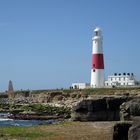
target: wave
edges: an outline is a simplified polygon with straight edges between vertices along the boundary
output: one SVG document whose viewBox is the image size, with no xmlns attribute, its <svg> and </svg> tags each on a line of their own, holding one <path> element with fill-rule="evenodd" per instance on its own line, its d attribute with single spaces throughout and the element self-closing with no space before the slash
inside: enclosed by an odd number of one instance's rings
<svg viewBox="0 0 140 140">
<path fill-rule="evenodd" d="M 0 121 L 12 121 L 14 119 L 4 118 L 0 118 Z"/>
</svg>

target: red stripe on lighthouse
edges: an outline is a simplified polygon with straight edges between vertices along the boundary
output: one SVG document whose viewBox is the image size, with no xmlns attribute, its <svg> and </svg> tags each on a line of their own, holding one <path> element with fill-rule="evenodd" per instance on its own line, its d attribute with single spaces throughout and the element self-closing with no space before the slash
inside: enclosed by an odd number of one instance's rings
<svg viewBox="0 0 140 140">
<path fill-rule="evenodd" d="M 104 69 L 104 63 L 103 54 L 92 54 L 92 69 Z"/>
</svg>

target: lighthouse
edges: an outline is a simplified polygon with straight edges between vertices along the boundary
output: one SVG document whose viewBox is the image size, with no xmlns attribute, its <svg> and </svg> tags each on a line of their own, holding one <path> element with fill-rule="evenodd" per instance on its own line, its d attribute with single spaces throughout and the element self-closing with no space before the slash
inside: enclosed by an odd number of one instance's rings
<svg viewBox="0 0 140 140">
<path fill-rule="evenodd" d="M 92 39 L 92 62 L 91 77 L 91 87 L 94 88 L 100 88 L 104 86 L 104 62 L 103 49 L 102 45 L 103 41 L 102 32 L 100 28 L 98 26 L 96 29 L 95 27 L 94 34 L 94 35 Z"/>
</svg>

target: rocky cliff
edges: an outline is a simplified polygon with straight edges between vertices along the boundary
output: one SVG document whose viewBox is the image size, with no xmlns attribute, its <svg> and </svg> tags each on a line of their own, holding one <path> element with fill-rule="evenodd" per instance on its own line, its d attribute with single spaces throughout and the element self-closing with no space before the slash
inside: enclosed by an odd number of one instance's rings
<svg viewBox="0 0 140 140">
<path fill-rule="evenodd" d="M 116 97 L 118 96 L 113 96 L 111 97 L 107 97 L 97 98 L 97 97 L 93 99 L 88 99 L 84 100 L 79 103 L 73 108 L 72 119 L 75 121 L 107 121 L 115 121 L 120 120 L 120 105 L 123 103 L 128 101 L 132 99 L 132 97 L 128 96 L 124 96 Z"/>
</svg>

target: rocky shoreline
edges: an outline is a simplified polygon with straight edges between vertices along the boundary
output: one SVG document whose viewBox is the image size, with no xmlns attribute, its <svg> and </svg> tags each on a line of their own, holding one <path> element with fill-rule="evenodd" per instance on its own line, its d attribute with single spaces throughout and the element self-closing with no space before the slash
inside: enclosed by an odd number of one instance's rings
<svg viewBox="0 0 140 140">
<path fill-rule="evenodd" d="M 13 98 L 9 98 L 4 96 L 0 97 L 0 111 L 11 112 L 9 118 L 16 119 L 40 119 L 38 120 L 45 119 L 69 119 L 72 121 L 86 121 L 84 122 L 93 121 L 117 121 L 116 125 L 114 125 L 113 133 L 113 140 L 120 140 L 122 139 L 127 140 L 139 140 L 135 138 L 140 138 L 139 132 L 140 122 L 140 92 L 139 88 L 137 89 L 120 89 L 122 90 L 114 89 L 110 89 L 92 90 L 71 90 L 65 91 L 61 90 L 55 91 L 38 91 L 34 92 L 28 91 L 16 92 Z M 99 94 L 92 94 L 96 91 Z M 121 132 L 124 132 L 123 136 Z"/>
<path fill-rule="evenodd" d="M 64 119 L 63 116 L 58 116 L 60 117 L 55 116 L 41 115 L 36 115 L 28 114 L 20 115 L 22 114 L 17 114 L 15 115 L 11 115 L 7 117 L 10 119 L 23 120 L 49 120 L 54 119 L 52 120 L 59 119 Z"/>
</svg>

